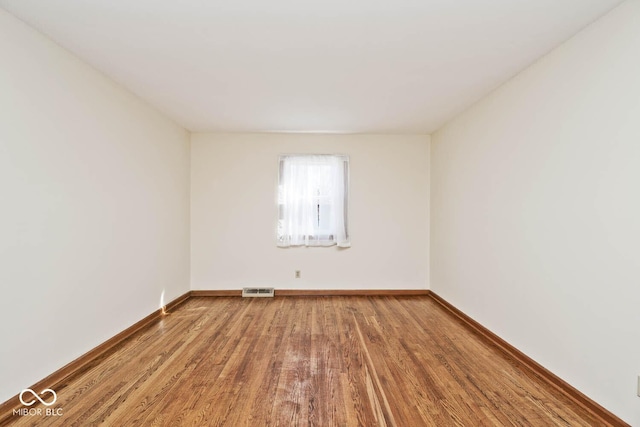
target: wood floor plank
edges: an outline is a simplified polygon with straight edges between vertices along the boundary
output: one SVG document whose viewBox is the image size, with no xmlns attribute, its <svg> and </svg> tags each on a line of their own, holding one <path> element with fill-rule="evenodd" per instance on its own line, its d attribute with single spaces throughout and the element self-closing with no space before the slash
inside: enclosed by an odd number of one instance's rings
<svg viewBox="0 0 640 427">
<path fill-rule="evenodd" d="M 64 412 L 60 417 L 11 416 L 10 425 L 81 426 L 93 425 L 126 426 L 303 426 L 582 426 L 603 425 L 593 415 L 504 355 L 496 347 L 465 327 L 459 320 L 427 296 L 308 296 L 279 298 L 194 297 L 156 323 L 136 333 L 59 387 L 56 406 Z"/>
</svg>

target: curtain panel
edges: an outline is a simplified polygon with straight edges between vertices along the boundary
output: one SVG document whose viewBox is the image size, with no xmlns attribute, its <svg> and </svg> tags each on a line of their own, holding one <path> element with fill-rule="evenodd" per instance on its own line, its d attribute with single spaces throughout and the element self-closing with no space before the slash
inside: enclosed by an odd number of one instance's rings
<svg viewBox="0 0 640 427">
<path fill-rule="evenodd" d="M 278 204 L 279 208 L 277 245 L 281 247 L 300 246 L 329 246 L 350 247 L 348 228 L 349 157 L 344 155 L 282 155 L 279 160 Z"/>
</svg>

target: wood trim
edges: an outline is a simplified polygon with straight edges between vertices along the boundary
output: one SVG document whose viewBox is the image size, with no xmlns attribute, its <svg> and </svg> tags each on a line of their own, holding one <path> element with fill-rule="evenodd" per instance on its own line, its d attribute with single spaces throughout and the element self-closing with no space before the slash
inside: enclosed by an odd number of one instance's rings
<svg viewBox="0 0 640 427">
<path fill-rule="evenodd" d="M 495 346 L 508 357 L 519 363 L 523 367 L 540 379 L 558 390 L 596 417 L 601 419 L 604 425 L 631 427 L 628 424 L 606 409 L 591 399 L 526 355 L 473 319 L 434 292 L 430 292 L 429 296 L 462 322 L 470 329 Z"/>
<path fill-rule="evenodd" d="M 90 367 L 90 365 L 98 359 L 105 356 L 119 344 L 137 332 L 148 326 L 173 310 L 183 303 L 191 296 L 191 292 L 187 292 L 168 303 L 162 308 L 155 311 L 126 329 L 89 351 L 28 388 L 35 390 L 47 388 L 56 390 L 61 385 L 72 377 L 81 373 Z M 19 393 L 0 405 L 0 426 L 12 415 L 13 409 L 17 409 L 22 406 L 19 400 Z"/>
<path fill-rule="evenodd" d="M 173 311 L 185 302 L 191 297 L 191 291 L 188 291 L 165 305 L 165 313 L 169 313 Z"/>
<path fill-rule="evenodd" d="M 220 297 L 233 296 L 242 297 L 242 290 L 193 290 L 189 293 L 191 297 Z"/>
<path fill-rule="evenodd" d="M 369 290 L 316 290 L 284 289 L 275 289 L 275 297 L 284 296 L 424 296 L 429 295 L 430 291 L 419 289 L 413 290 L 409 289 L 405 290 L 391 289 Z"/>
<path fill-rule="evenodd" d="M 429 295 L 430 290 L 418 289 L 389 289 L 371 290 L 367 289 L 357 290 L 326 290 L 318 289 L 314 290 L 304 289 L 275 289 L 274 293 L 275 297 L 292 296 L 424 296 Z M 242 296 L 242 290 L 191 290 L 191 297 L 213 297 Z"/>
</svg>

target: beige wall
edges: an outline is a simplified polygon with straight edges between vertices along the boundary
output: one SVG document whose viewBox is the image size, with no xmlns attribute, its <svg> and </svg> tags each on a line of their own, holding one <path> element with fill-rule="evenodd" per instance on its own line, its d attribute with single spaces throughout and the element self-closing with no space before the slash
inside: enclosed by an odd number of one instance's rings
<svg viewBox="0 0 640 427">
<path fill-rule="evenodd" d="M 0 403 L 111 337 L 158 308 L 163 293 L 166 302 L 189 290 L 189 134 L 73 56 L 0 9 L 0 236 Z"/>
<path fill-rule="evenodd" d="M 635 395 L 640 368 L 640 2 L 629 1 L 564 44 L 434 134 L 432 148 L 431 251 L 431 287 L 437 293 L 574 386 L 633 425 L 640 425 L 640 398 Z"/>
<path fill-rule="evenodd" d="M 194 134 L 191 141 L 192 153 L 192 247 L 192 289 L 239 289 L 246 286 L 269 286 L 281 289 L 426 289 L 428 285 L 428 246 L 429 136 L 263 134 L 225 135 L 207 134 Z M 276 248 L 276 242 L 278 155 L 283 153 L 341 153 L 350 155 L 350 224 L 352 247 L 347 249 L 329 248 Z M 301 279 L 294 279 L 294 270 L 301 270 Z"/>
</svg>

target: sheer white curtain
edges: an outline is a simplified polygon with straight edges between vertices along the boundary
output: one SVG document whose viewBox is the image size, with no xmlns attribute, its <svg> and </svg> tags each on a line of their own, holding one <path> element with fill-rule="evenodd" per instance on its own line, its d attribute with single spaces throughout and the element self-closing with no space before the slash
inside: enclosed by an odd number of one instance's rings
<svg viewBox="0 0 640 427">
<path fill-rule="evenodd" d="M 348 229 L 348 192 L 349 160 L 348 156 L 338 155 L 288 155 L 280 157 L 280 169 L 278 199 L 279 209 L 278 236 L 278 246 L 284 247 L 295 246 L 326 246 L 337 245 L 341 247 L 350 247 Z"/>
</svg>

